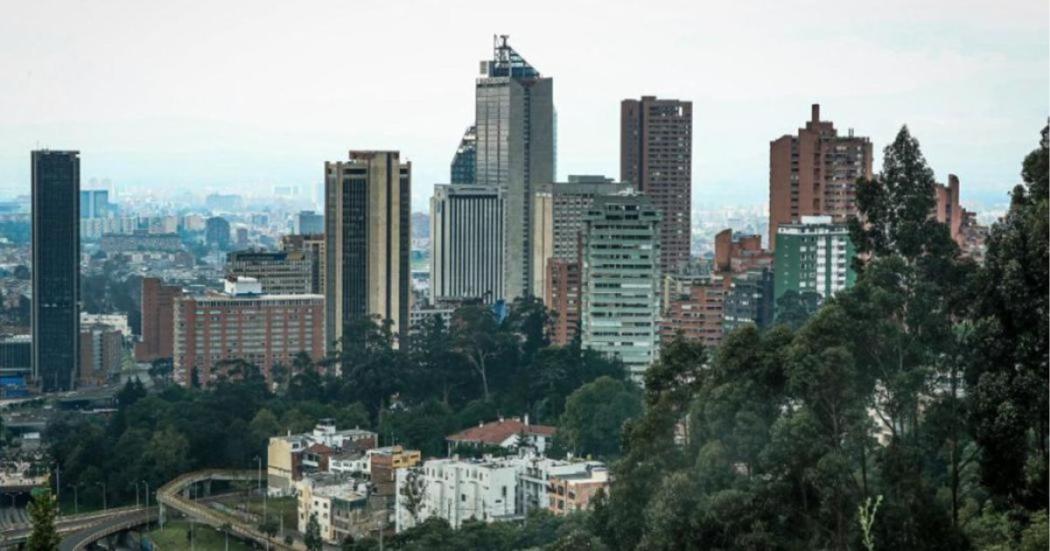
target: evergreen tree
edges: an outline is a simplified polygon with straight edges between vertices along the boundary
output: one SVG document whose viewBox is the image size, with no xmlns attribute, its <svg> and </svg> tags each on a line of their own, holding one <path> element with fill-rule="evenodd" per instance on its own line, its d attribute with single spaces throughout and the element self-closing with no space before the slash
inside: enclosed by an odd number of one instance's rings
<svg viewBox="0 0 1050 551">
<path fill-rule="evenodd" d="M 307 524 L 304 536 L 304 543 L 308 551 L 320 551 L 323 547 L 323 543 L 320 532 L 320 526 L 317 517 L 317 512 L 312 512 Z"/>
<path fill-rule="evenodd" d="M 29 512 L 31 517 L 32 527 L 26 546 L 27 551 L 54 551 L 58 549 L 61 539 L 55 526 L 55 520 L 58 511 L 57 502 L 50 492 L 46 490 L 34 496 L 32 502 L 29 506 Z"/>
</svg>

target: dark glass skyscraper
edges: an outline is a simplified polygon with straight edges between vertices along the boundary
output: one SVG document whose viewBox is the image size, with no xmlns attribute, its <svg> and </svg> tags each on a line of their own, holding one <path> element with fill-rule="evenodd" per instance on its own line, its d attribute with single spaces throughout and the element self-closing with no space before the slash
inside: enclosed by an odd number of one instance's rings
<svg viewBox="0 0 1050 551">
<path fill-rule="evenodd" d="M 72 390 L 78 371 L 79 349 L 79 256 L 80 175 L 79 153 L 75 151 L 44 151 L 33 151 L 31 157 L 32 189 L 32 279 L 33 289 L 32 312 L 32 365 L 34 377 L 44 392 Z"/>
<path fill-rule="evenodd" d="M 469 185 L 475 183 L 476 155 L 476 145 L 477 139 L 475 126 L 471 126 L 465 132 L 451 164 L 450 177 L 450 183 L 456 185 L 460 184 Z"/>
</svg>

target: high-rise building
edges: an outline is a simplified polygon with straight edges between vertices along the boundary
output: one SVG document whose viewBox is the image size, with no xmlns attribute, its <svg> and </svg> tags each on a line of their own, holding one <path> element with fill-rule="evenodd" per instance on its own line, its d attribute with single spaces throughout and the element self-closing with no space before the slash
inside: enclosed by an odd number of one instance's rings
<svg viewBox="0 0 1050 551">
<path fill-rule="evenodd" d="M 623 100 L 621 104 L 621 180 L 632 184 L 636 190 L 649 196 L 662 215 L 661 226 L 661 270 L 665 273 L 675 272 L 687 264 L 690 258 L 691 214 L 692 104 L 688 101 L 643 96 L 640 100 Z"/>
<path fill-rule="evenodd" d="M 465 132 L 454 156 L 450 169 L 450 183 L 454 185 L 464 184 L 467 185 L 475 184 L 476 156 L 477 139 L 475 126 L 470 126 Z"/>
<path fill-rule="evenodd" d="M 292 366 L 296 355 L 303 351 L 315 361 L 324 357 L 324 297 L 317 295 L 263 295 L 260 283 L 252 278 L 229 276 L 225 282 L 225 292 L 201 296 L 181 296 L 174 300 L 174 338 L 173 377 L 180 385 L 189 386 L 195 381 L 202 386 L 207 386 L 216 380 L 225 361 L 244 360 L 258 367 L 268 380 L 275 365 Z"/>
<path fill-rule="evenodd" d="M 496 186 L 458 185 L 436 185 L 431 202 L 431 268 L 430 299 L 433 304 L 449 299 L 476 298 L 491 303 L 504 297 L 502 255 L 503 202 L 500 190 Z"/>
<path fill-rule="evenodd" d="M 773 272 L 770 268 L 751 269 L 744 273 L 733 276 L 730 288 L 725 298 L 723 321 L 723 333 L 727 335 L 738 328 L 748 324 L 753 324 L 760 328 L 766 328 L 772 324 L 774 311 L 773 295 L 774 291 L 774 279 Z"/>
<path fill-rule="evenodd" d="M 660 299 L 659 236 L 660 213 L 646 196 L 629 192 L 618 195 L 597 197 L 585 220 L 582 287 L 581 346 L 612 356 L 619 357 L 636 380 L 641 380 L 644 372 L 658 356 L 657 323 Z"/>
<path fill-rule="evenodd" d="M 630 184 L 616 182 L 603 176 L 583 175 L 570 175 L 567 182 L 546 183 L 537 185 L 533 194 L 531 247 L 532 261 L 534 267 L 532 288 L 536 297 L 543 299 L 547 296 L 547 279 L 550 274 L 547 268 L 551 258 L 575 262 L 579 261 L 579 245 L 584 227 L 584 220 L 596 197 L 619 193 L 631 188 Z"/>
<path fill-rule="evenodd" d="M 551 327 L 550 336 L 552 344 L 565 346 L 572 342 L 579 332 L 580 319 L 582 303 L 581 290 L 581 273 L 582 267 L 580 261 L 554 258 L 549 261 L 546 266 L 548 275 L 544 298 L 544 303 L 551 312 Z"/>
<path fill-rule="evenodd" d="M 408 334 L 410 290 L 410 212 L 411 162 L 401 163 L 398 151 L 350 151 L 348 161 L 325 163 L 326 187 L 325 223 L 326 227 L 326 321 L 327 345 L 331 346 L 342 337 L 347 323 L 372 315 L 392 322 L 392 331 L 402 339 Z"/>
<path fill-rule="evenodd" d="M 535 294 L 531 288 L 534 268 L 531 259 L 532 192 L 536 184 L 555 181 L 555 132 L 552 79 L 544 76 L 508 45 L 506 35 L 494 39 L 493 59 L 481 62 L 481 75 L 476 82 L 476 184 L 499 188 L 503 195 L 503 272 L 504 297 L 508 300 Z"/>
<path fill-rule="evenodd" d="M 261 283 L 264 294 L 309 294 L 313 292 L 313 273 L 314 263 L 310 254 L 304 251 L 282 251 L 278 252 L 245 250 L 227 253 L 226 273 L 230 275 L 250 277 L 257 279 Z"/>
<path fill-rule="evenodd" d="M 84 190 L 80 191 L 80 218 L 87 219 L 103 218 L 108 216 L 110 212 L 109 191 L 105 190 L 93 189 L 95 190 Z"/>
<path fill-rule="evenodd" d="M 219 217 L 212 217 L 207 219 L 205 229 L 205 233 L 206 243 L 210 246 L 214 246 L 221 250 L 228 249 L 230 242 L 230 224 L 225 218 Z"/>
<path fill-rule="evenodd" d="M 800 223 L 780 225 L 777 232 L 777 246 L 775 253 L 774 302 L 790 290 L 799 293 L 815 293 L 825 300 L 837 292 L 852 286 L 856 280 L 856 274 L 852 266 L 855 250 L 847 227 L 843 224 L 834 223 L 831 216 L 803 216 Z"/>
<path fill-rule="evenodd" d="M 158 359 L 173 357 L 173 311 L 175 299 L 183 294 L 182 287 L 165 285 L 160 278 L 146 277 L 142 279 L 141 322 L 141 341 L 135 344 L 134 354 L 137 362 L 151 362 Z"/>
<path fill-rule="evenodd" d="M 856 197 L 856 183 L 859 178 L 871 179 L 873 150 L 869 138 L 854 136 L 852 128 L 846 136 L 840 136 L 831 121 L 820 121 L 820 105 L 814 103 L 811 108 L 811 120 L 794 135 L 785 135 L 770 143 L 770 183 L 769 216 L 770 248 L 774 249 L 779 225 L 799 223 L 802 216 L 830 216 L 835 223 L 842 223 L 857 214 Z"/>
<path fill-rule="evenodd" d="M 311 262 L 311 280 L 310 293 L 325 295 L 326 256 L 325 236 L 323 232 L 315 234 L 293 235 L 283 235 L 281 242 L 281 250 L 288 252 L 302 252 L 308 254 Z"/>
<path fill-rule="evenodd" d="M 295 216 L 294 233 L 299 235 L 324 234 L 324 219 L 323 214 L 317 213 L 313 211 L 301 211 Z"/>
<path fill-rule="evenodd" d="M 80 248 L 79 222 L 80 176 L 79 152 L 40 150 L 31 153 L 32 188 L 32 292 L 33 374 L 44 392 L 72 390 L 77 376 L 79 360 L 79 282 Z"/>
</svg>

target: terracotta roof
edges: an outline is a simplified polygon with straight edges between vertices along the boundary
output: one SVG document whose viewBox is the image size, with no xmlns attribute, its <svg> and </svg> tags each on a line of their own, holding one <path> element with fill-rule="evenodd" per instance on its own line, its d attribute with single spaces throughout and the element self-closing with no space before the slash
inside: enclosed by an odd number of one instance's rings
<svg viewBox="0 0 1050 551">
<path fill-rule="evenodd" d="M 476 442 L 488 444 L 500 444 L 513 435 L 523 432 L 530 435 L 551 436 L 556 432 L 556 427 L 541 425 L 527 425 L 518 419 L 514 418 L 490 422 L 480 426 L 469 428 L 448 437 L 446 440 L 460 442 Z"/>
<path fill-rule="evenodd" d="M 321 455 L 330 455 L 333 453 L 333 449 L 326 445 L 319 443 L 315 443 L 307 448 L 306 451 L 314 454 Z"/>
</svg>

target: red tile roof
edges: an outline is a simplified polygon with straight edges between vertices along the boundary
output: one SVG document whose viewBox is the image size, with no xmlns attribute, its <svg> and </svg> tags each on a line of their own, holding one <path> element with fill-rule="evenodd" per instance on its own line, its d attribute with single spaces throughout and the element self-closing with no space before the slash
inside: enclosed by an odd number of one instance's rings
<svg viewBox="0 0 1050 551">
<path fill-rule="evenodd" d="M 447 440 L 457 442 L 472 442 L 499 445 L 511 436 L 523 432 L 529 435 L 536 435 L 548 437 L 556 433 L 556 427 L 541 425 L 527 425 L 518 419 L 513 418 L 490 422 L 480 426 L 469 428 L 448 437 Z"/>
<path fill-rule="evenodd" d="M 321 455 L 331 455 L 334 450 L 328 446 L 320 443 L 315 443 L 307 448 L 306 451 L 314 454 Z"/>
</svg>

